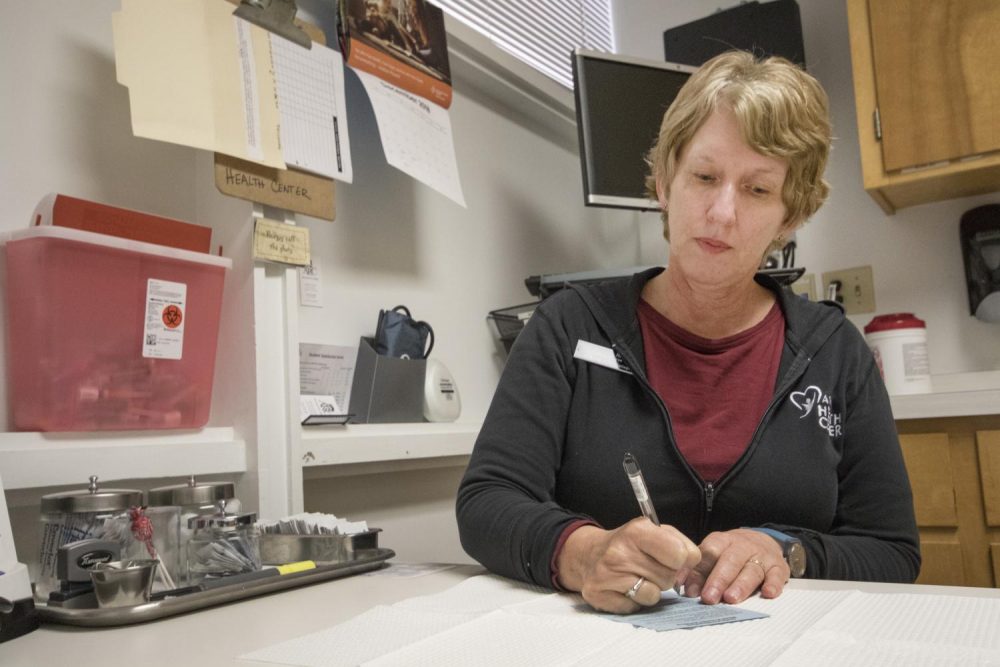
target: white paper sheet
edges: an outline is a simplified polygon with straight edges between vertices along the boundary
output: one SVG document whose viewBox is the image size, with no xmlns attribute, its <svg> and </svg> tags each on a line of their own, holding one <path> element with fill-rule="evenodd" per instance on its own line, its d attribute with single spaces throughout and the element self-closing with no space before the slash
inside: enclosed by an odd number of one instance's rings
<svg viewBox="0 0 1000 667">
<path fill-rule="evenodd" d="M 650 665 L 716 667 L 768 667 L 784 650 L 787 644 L 769 637 L 753 638 L 745 636 L 709 638 L 694 631 L 658 632 L 651 630 L 637 630 L 631 634 L 574 663 L 574 667 L 606 667 L 610 665 L 641 666 Z M 812 664 L 808 662 L 801 666 Z"/>
<path fill-rule="evenodd" d="M 780 665 L 801 665 L 806 657 L 810 665 L 870 664 L 875 665 L 951 665 L 1000 664 L 1000 599 L 900 594 L 872 594 L 855 592 L 804 632 L 775 664 Z"/>
<path fill-rule="evenodd" d="M 299 416 L 300 422 L 304 423 L 309 417 L 322 416 L 337 416 L 344 415 L 345 411 L 339 404 L 335 396 L 331 395 L 310 395 L 300 394 L 300 412 Z"/>
<path fill-rule="evenodd" d="M 271 35 L 272 58 L 280 122 L 281 149 L 284 160 L 290 166 L 349 183 L 353 181 L 353 174 L 344 90 L 344 68 L 341 53 L 317 43 L 306 49 L 278 36 Z"/>
<path fill-rule="evenodd" d="M 465 206 L 454 149 L 450 119 L 448 110 L 396 87 L 372 75 L 355 70 L 366 90 L 372 105 L 386 158 L 390 164 L 448 197 L 460 205 Z"/>
<path fill-rule="evenodd" d="M 385 606 L 378 606 L 352 619 L 323 631 L 271 646 L 241 656 L 239 659 L 301 667 L 354 667 L 430 636 L 434 636 L 450 628 L 471 620 L 474 616 L 466 614 L 425 612 Z"/>
<path fill-rule="evenodd" d="M 349 410 L 353 377 L 358 351 L 358 347 L 307 343 L 299 343 L 300 395 L 332 396 L 341 411 Z M 315 414 L 328 414 L 324 412 Z"/>
<path fill-rule="evenodd" d="M 31 597 L 31 591 L 29 575 L 25 565 L 17 561 L 14 541 L 2 479 L 0 479 L 0 596 L 12 601 L 24 599 Z"/>
<path fill-rule="evenodd" d="M 536 665 L 687 664 L 726 666 L 881 664 L 885 665 L 945 665 L 1000 664 L 1000 599 L 900 594 L 873 594 L 856 591 L 787 590 L 775 601 L 753 597 L 740 606 L 770 615 L 766 619 L 661 633 L 605 619 L 588 608 L 577 595 L 558 594 L 491 575 L 470 578 L 442 593 L 403 600 L 389 609 L 379 607 L 335 628 L 242 656 L 293 665 L 350 664 L 341 660 L 346 645 L 355 664 L 386 665 Z"/>
<path fill-rule="evenodd" d="M 300 267 L 298 271 L 299 285 L 299 306 L 323 308 L 323 294 L 320 268 L 313 257 L 313 261 L 307 266 Z"/>
<path fill-rule="evenodd" d="M 529 616 L 502 609 L 490 613 L 382 656 L 368 663 L 371 667 L 466 667 L 473 664 L 479 667 L 508 667 L 515 664 L 519 667 L 570 665 L 635 632 L 631 626 L 605 621 L 595 616 L 572 618 L 557 616 Z"/>
<path fill-rule="evenodd" d="M 364 573 L 360 576 L 371 577 L 380 577 L 399 578 L 403 579 L 420 577 L 455 568 L 458 565 L 451 563 L 405 563 L 391 562 L 385 567 L 379 569 Z"/>
<path fill-rule="evenodd" d="M 395 603 L 397 607 L 430 612 L 455 612 L 478 615 L 522 603 L 532 603 L 552 597 L 559 606 L 572 606 L 572 598 L 560 600 L 560 596 L 540 587 L 508 579 L 495 575 L 482 575 L 467 579 L 449 589 L 439 593 L 411 598 Z"/>
</svg>

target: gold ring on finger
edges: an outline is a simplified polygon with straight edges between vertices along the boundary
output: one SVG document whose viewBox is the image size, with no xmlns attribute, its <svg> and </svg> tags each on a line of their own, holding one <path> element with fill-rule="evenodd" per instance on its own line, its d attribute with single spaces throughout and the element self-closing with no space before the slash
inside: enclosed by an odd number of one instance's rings
<svg viewBox="0 0 1000 667">
<path fill-rule="evenodd" d="M 633 602 L 637 593 L 645 581 L 645 578 L 640 576 L 630 589 L 623 594 Z"/>
<path fill-rule="evenodd" d="M 761 560 L 755 557 L 750 557 L 747 562 L 752 563 L 756 565 L 761 569 L 762 575 L 766 575 L 767 568 L 766 568 Z"/>
</svg>

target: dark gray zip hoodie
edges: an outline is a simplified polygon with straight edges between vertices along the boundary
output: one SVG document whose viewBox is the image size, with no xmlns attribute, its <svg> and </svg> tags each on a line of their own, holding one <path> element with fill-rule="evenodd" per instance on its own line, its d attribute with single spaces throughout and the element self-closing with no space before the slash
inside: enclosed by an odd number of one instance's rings
<svg viewBox="0 0 1000 667">
<path fill-rule="evenodd" d="M 661 522 L 674 525 L 697 544 L 711 531 L 763 525 L 800 537 L 807 551 L 807 578 L 910 582 L 918 575 L 920 558 L 911 494 L 886 391 L 865 340 L 835 304 L 807 302 L 762 276 L 758 282 L 775 292 L 786 321 L 786 335 L 774 396 L 740 460 L 716 483 L 707 483 L 685 462 L 676 445 L 666 407 L 646 380 L 643 344 L 635 310 L 644 284 L 663 269 L 652 269 L 626 279 L 561 290 L 538 307 L 512 349 L 458 493 L 457 516 L 463 548 L 495 573 L 551 587 L 550 564 L 559 535 L 569 523 L 585 517 L 610 530 L 639 515 L 639 508 L 621 464 L 625 451 L 632 452 L 640 463 Z M 573 356 L 579 340 L 614 349 L 618 369 Z"/>
</svg>

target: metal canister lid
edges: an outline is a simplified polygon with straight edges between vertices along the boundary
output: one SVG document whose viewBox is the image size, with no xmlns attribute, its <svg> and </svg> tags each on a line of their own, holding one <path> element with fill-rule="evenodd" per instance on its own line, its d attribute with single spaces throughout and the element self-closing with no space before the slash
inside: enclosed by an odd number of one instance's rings
<svg viewBox="0 0 1000 667">
<path fill-rule="evenodd" d="M 99 489 L 97 482 L 98 478 L 95 474 L 89 478 L 91 485 L 86 489 L 48 494 L 42 497 L 40 508 L 42 513 L 73 513 L 117 511 L 143 505 L 143 491 L 133 489 Z"/>
<path fill-rule="evenodd" d="M 231 482 L 197 482 L 192 474 L 187 482 L 183 484 L 159 487 L 150 490 L 147 495 L 149 506 L 200 506 L 213 505 L 222 500 L 229 500 L 235 497 L 235 485 Z"/>
<path fill-rule="evenodd" d="M 257 517 L 255 512 L 240 514 L 209 514 L 193 516 L 188 521 L 188 527 L 193 529 L 214 528 L 218 528 L 226 530 L 232 530 L 249 527 L 256 523 Z"/>
</svg>

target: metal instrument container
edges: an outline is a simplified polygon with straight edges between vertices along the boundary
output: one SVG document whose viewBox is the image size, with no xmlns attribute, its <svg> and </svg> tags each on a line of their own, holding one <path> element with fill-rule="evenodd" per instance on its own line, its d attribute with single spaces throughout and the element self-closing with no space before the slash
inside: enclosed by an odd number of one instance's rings
<svg viewBox="0 0 1000 667">
<path fill-rule="evenodd" d="M 160 562 L 154 559 L 135 559 L 97 564 L 90 572 L 98 607 L 128 607 L 149 602 L 155 572 Z"/>
<path fill-rule="evenodd" d="M 170 528 L 174 536 L 172 540 L 175 547 L 168 557 L 161 553 L 161 561 L 177 583 L 188 581 L 188 547 L 192 534 L 189 523 L 192 518 L 220 513 L 239 513 L 240 502 L 235 496 L 235 485 L 230 482 L 212 481 L 199 483 L 192 474 L 186 483 L 153 488 L 146 494 L 150 512 L 163 511 L 173 511 L 177 519 Z"/>
<path fill-rule="evenodd" d="M 313 561 L 320 564 L 342 563 L 354 560 L 378 549 L 378 534 L 381 529 L 374 529 L 361 533 L 350 535 L 298 535 L 263 533 L 260 537 L 261 562 L 266 565 L 278 565 L 302 561 Z"/>
<path fill-rule="evenodd" d="M 98 476 L 90 476 L 90 485 L 85 489 L 49 494 L 41 498 L 40 530 L 41 534 L 37 575 L 35 579 L 35 596 L 41 600 L 46 600 L 50 592 L 59 588 L 57 573 L 58 548 L 65 544 L 88 538 L 110 539 L 122 543 L 113 527 L 129 519 L 128 513 L 130 508 L 143 506 L 143 494 L 141 490 L 131 489 L 102 489 L 97 485 Z M 124 540 L 123 550 L 130 540 Z"/>
<path fill-rule="evenodd" d="M 217 577 L 255 571 L 261 569 L 259 530 L 256 524 L 257 517 L 255 513 L 235 514 L 218 513 L 192 517 L 188 524 L 193 532 L 187 545 L 188 577 L 187 582 L 190 586 L 197 584 L 207 577 Z"/>
</svg>

